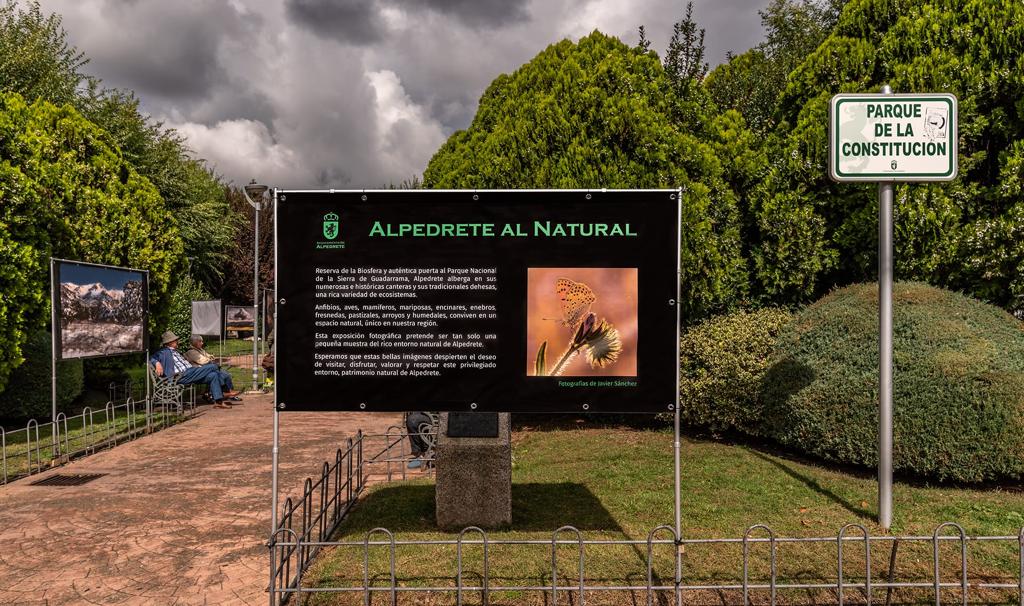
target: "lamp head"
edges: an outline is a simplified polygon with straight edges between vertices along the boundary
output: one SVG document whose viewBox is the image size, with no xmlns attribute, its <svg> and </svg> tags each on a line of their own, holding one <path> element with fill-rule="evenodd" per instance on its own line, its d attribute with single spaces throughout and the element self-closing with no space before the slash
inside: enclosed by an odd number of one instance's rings
<svg viewBox="0 0 1024 606">
<path fill-rule="evenodd" d="M 257 209 L 261 208 L 263 200 L 269 188 L 268 185 L 258 184 L 253 179 L 250 183 L 244 186 L 243 191 L 247 200 L 253 207 Z"/>
</svg>

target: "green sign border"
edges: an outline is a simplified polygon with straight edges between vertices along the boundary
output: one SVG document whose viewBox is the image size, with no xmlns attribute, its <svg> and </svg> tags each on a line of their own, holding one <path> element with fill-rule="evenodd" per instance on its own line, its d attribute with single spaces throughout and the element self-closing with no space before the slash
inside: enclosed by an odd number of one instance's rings
<svg viewBox="0 0 1024 606">
<path fill-rule="evenodd" d="M 829 168 L 830 177 L 838 181 L 870 181 L 874 180 L 891 181 L 907 181 L 923 178 L 930 180 L 951 181 L 957 177 L 958 139 L 958 129 L 959 125 L 956 98 L 947 92 L 933 96 L 923 95 L 908 95 L 860 94 L 848 93 L 836 95 L 830 103 L 832 129 L 830 135 L 830 140 L 832 163 Z M 840 133 L 839 120 L 839 108 L 841 104 L 849 102 L 863 103 L 874 102 L 898 103 L 907 102 L 945 102 L 949 107 L 949 111 L 952 118 L 950 132 L 953 145 L 949 157 L 949 166 L 946 172 L 939 173 L 844 173 L 839 170 L 839 137 Z"/>
</svg>

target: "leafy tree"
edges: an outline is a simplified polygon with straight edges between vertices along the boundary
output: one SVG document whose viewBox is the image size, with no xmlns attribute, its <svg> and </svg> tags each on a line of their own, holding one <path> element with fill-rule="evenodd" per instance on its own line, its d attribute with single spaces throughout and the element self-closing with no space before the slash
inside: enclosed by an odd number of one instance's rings
<svg viewBox="0 0 1024 606">
<path fill-rule="evenodd" d="M 23 346 L 25 361 L 9 379 L 0 394 L 0 417 L 4 422 L 16 420 L 22 422 L 30 418 L 43 419 L 51 416 L 52 340 L 50 332 L 44 329 L 31 330 Z M 83 392 L 83 360 L 68 360 L 57 364 L 56 369 L 58 410 L 67 411 L 72 403 Z"/>
<path fill-rule="evenodd" d="M 683 248 L 682 281 L 689 298 L 683 302 L 686 317 L 696 318 L 742 299 L 747 281 L 747 265 L 740 252 L 737 198 L 724 181 L 724 169 L 715 147 L 729 138 L 718 131 L 730 124 L 698 115 L 685 130 L 676 119 L 683 103 L 673 92 L 673 84 L 654 54 L 630 48 L 616 39 L 595 32 L 574 44 L 568 40 L 553 44 L 511 75 L 501 75 L 487 88 L 470 128 L 454 133 L 436 153 L 423 173 L 425 188 L 596 188 L 683 187 Z M 742 118 L 734 113 L 732 126 L 742 130 Z"/>
<path fill-rule="evenodd" d="M 827 179 L 827 118 L 829 98 L 837 92 L 874 92 L 887 82 L 898 92 L 952 92 L 960 99 L 959 180 L 948 184 L 909 184 L 896 186 L 895 262 L 898 276 L 960 290 L 1020 313 L 1024 312 L 1024 199 L 1021 188 L 1024 163 L 1024 73 L 1020 69 L 1020 49 L 1024 47 L 1024 4 L 1011 0 L 912 1 L 908 0 L 853 0 L 845 7 L 832 34 L 791 73 L 779 104 L 779 124 L 768 156 L 773 160 L 769 175 L 758 187 L 757 205 L 766 210 L 774 200 L 785 199 L 811 228 L 786 236 L 790 249 L 802 252 L 804 266 L 793 269 L 784 281 L 809 285 L 815 292 L 875 276 L 877 260 L 877 198 L 873 186 L 837 185 Z M 772 289 L 769 276 L 761 274 L 769 294 L 786 297 L 786 289 Z M 761 234 L 759 242 L 773 237 Z"/>
<path fill-rule="evenodd" d="M 781 69 L 761 48 L 754 48 L 738 55 L 729 54 L 726 61 L 710 72 L 706 81 L 706 86 L 712 100 L 722 110 L 733 109 L 741 113 L 749 123 L 751 129 L 761 133 L 769 130 L 774 123 L 774 114 L 778 97 L 784 87 L 785 75 L 779 76 Z"/>
<path fill-rule="evenodd" d="M 42 100 L 28 105 L 19 94 L 0 94 L 0 266 L 0 339 L 5 345 L 0 351 L 0 386 L 4 385 L 11 370 L 23 362 L 22 348 L 30 333 L 45 326 L 48 315 L 49 283 L 48 258 L 52 256 L 150 269 L 151 331 L 165 323 L 171 284 L 183 258 L 177 226 L 154 187 L 122 158 L 106 134 L 69 106 L 57 107 Z"/>
<path fill-rule="evenodd" d="M 113 143 L 138 173 L 152 182 L 178 220 L 187 256 L 191 257 L 194 274 L 210 289 L 219 289 L 223 280 L 222 269 L 239 227 L 239 218 L 231 212 L 220 179 L 200 160 L 193 159 L 184 139 L 172 129 L 167 129 L 142 113 L 133 92 L 102 88 L 100 81 L 82 73 L 88 59 L 68 42 L 59 14 L 44 15 L 37 1 L 32 0 L 24 10 L 11 0 L 0 9 L 0 90 L 19 93 L 29 102 L 42 99 L 58 105 L 70 104 L 87 118 L 108 132 Z"/>
<path fill-rule="evenodd" d="M 636 48 L 642 52 L 648 52 L 650 49 L 651 43 L 649 39 L 647 38 L 645 26 L 640 25 L 638 29 L 638 42 Z"/>
<path fill-rule="evenodd" d="M 170 297 L 169 314 L 167 329 L 172 331 L 180 337 L 185 338 L 191 334 L 192 322 L 192 301 L 201 300 L 207 300 L 211 298 L 210 293 L 196 280 L 187 271 L 184 276 L 177 284 Z"/>
<path fill-rule="evenodd" d="M 26 10 L 20 9 L 16 0 L 7 0 L 0 8 L 0 90 L 18 92 L 31 101 L 40 97 L 59 105 L 77 102 L 80 87 L 90 82 L 90 78 L 81 71 L 87 62 L 85 55 L 69 44 L 59 14 L 44 15 L 38 2 L 30 2 Z"/>
<path fill-rule="evenodd" d="M 666 52 L 664 63 L 665 71 L 678 95 L 682 98 L 687 97 L 690 88 L 701 83 L 706 75 L 709 67 L 705 59 L 705 29 L 699 28 L 693 17 L 693 2 L 689 1 L 687 5 L 685 17 L 673 25 L 673 34 Z"/>
<path fill-rule="evenodd" d="M 835 25 L 845 0 L 774 0 L 760 13 L 766 39 L 754 48 L 737 55 L 729 54 L 726 62 L 717 67 L 710 73 L 706 83 L 711 96 L 720 109 L 736 109 L 744 116 L 752 129 L 762 134 L 774 127 L 779 98 L 785 88 L 788 75 L 825 40 Z"/>
<path fill-rule="evenodd" d="M 191 157 L 185 139 L 172 129 L 164 129 L 162 124 L 145 117 L 139 109 L 139 100 L 129 91 L 99 90 L 93 85 L 82 102 L 85 115 L 108 132 L 126 159 L 155 186 L 178 221 L 186 255 L 191 259 L 191 273 L 209 290 L 220 289 L 224 279 L 223 269 L 235 244 L 235 239 L 241 224 L 241 217 L 232 210 L 219 177 L 202 162 Z"/>
</svg>

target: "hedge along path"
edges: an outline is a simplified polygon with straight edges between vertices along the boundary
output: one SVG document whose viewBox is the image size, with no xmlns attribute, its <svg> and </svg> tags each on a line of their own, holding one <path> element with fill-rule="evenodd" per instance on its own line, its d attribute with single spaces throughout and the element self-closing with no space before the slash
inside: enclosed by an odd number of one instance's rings
<svg viewBox="0 0 1024 606">
<path fill-rule="evenodd" d="M 246 396 L 243 404 L 231 410 L 213 410 L 202 406 L 198 418 L 74 462 L 61 468 L 0 487 L 0 510 L 5 513 L 0 538 L 0 604 L 70 604 L 93 603 L 146 604 L 265 604 L 268 560 L 265 543 L 270 526 L 270 458 L 272 411 L 269 396 Z M 382 434 L 388 425 L 400 423 L 400 415 L 353 413 L 304 413 L 285 416 L 282 423 L 281 474 L 282 499 L 298 494 L 306 477 L 318 474 L 323 460 L 333 460 L 335 450 L 359 429 Z M 74 487 L 36 487 L 29 484 L 54 474 L 108 473 L 91 483 Z"/>
</svg>

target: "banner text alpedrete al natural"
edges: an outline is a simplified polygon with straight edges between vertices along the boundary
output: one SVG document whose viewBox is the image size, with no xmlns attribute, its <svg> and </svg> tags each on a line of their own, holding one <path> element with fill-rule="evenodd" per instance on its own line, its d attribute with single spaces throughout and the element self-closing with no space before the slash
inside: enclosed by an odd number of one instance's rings
<svg viewBox="0 0 1024 606">
<path fill-rule="evenodd" d="M 557 223 L 546 221 L 535 221 L 529 226 L 517 223 L 507 223 L 501 226 L 491 223 L 384 223 L 377 221 L 371 226 L 369 237 L 604 237 L 637 237 L 638 235 L 629 223 Z"/>
</svg>

